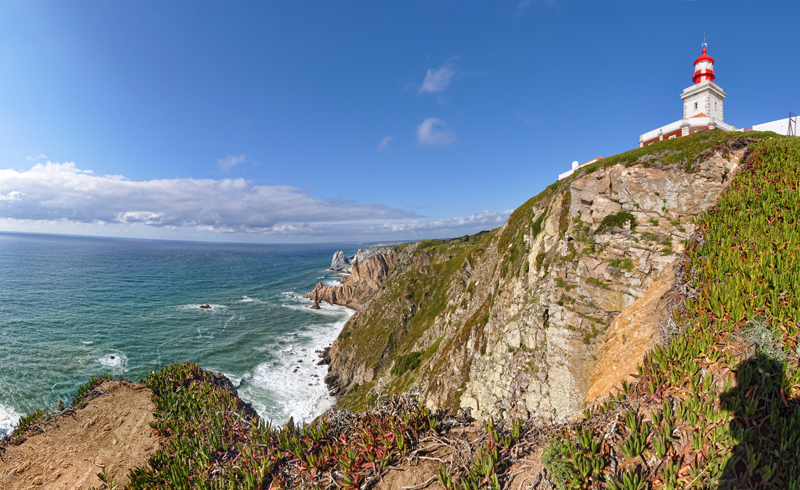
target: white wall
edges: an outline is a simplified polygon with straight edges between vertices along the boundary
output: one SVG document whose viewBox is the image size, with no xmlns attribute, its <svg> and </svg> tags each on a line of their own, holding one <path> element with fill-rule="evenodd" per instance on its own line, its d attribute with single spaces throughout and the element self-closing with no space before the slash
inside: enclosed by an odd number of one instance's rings
<svg viewBox="0 0 800 490">
<path fill-rule="evenodd" d="M 787 119 L 783 119 L 761 124 L 755 125 L 750 128 L 754 131 L 772 131 L 778 134 L 783 135 L 787 134 L 789 122 L 789 118 L 785 118 Z M 794 128 L 796 136 L 797 134 L 797 127 L 795 123 Z M 800 117 L 794 117 L 795 121 L 800 120 Z"/>
<path fill-rule="evenodd" d="M 701 92 L 688 98 L 684 102 L 684 118 L 690 118 L 698 114 L 703 113 L 707 115 L 706 110 L 706 102 L 708 98 L 708 92 Z M 695 103 L 697 103 L 697 107 L 695 110 Z"/>
</svg>

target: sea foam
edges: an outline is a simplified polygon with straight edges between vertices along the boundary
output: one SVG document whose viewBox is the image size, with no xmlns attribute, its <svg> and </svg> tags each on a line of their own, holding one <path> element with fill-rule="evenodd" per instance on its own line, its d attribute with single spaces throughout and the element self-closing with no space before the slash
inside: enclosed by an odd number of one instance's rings
<svg viewBox="0 0 800 490">
<path fill-rule="evenodd" d="M 304 334 L 294 336 L 290 345 L 279 350 L 277 359 L 259 364 L 250 375 L 245 377 L 239 394 L 252 403 L 257 412 L 265 418 L 282 425 L 290 416 L 298 423 L 310 422 L 334 404 L 336 400 L 328 394 L 328 390 L 323 380 L 327 370 L 324 365 L 318 365 L 319 357 L 316 351 L 320 351 L 332 343 L 354 311 L 341 306 L 328 306 L 313 311 L 303 304 L 304 310 L 323 317 L 337 315 L 336 321 L 311 325 L 311 331 Z M 289 309 L 299 305 L 285 305 Z"/>
<path fill-rule="evenodd" d="M 13 408 L 5 406 L 0 403 L 0 436 L 10 433 L 19 420 L 20 416 Z"/>
</svg>

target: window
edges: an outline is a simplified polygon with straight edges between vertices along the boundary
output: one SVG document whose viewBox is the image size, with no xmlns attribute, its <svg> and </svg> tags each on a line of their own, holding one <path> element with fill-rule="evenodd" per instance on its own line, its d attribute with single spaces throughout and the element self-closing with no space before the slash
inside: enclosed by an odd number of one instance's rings
<svg viewBox="0 0 800 490">
<path fill-rule="evenodd" d="M 696 101 L 694 104 L 694 109 L 697 110 L 698 108 L 698 104 Z"/>
<path fill-rule="evenodd" d="M 714 106 L 715 111 L 717 108 L 717 102 L 715 101 Z"/>
<path fill-rule="evenodd" d="M 671 140 L 676 139 L 676 135 L 672 135 L 667 139 Z"/>
</svg>

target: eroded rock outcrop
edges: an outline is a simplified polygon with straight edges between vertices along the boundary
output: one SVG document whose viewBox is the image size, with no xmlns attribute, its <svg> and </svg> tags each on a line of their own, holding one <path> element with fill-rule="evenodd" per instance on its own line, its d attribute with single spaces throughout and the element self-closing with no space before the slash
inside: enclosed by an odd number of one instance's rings
<svg viewBox="0 0 800 490">
<path fill-rule="evenodd" d="M 395 251 L 390 248 L 387 252 L 371 255 L 360 263 L 351 265 L 350 276 L 343 280 L 342 286 L 328 286 L 318 283 L 314 290 L 303 296 L 310 299 L 316 304 L 323 301 L 333 305 L 345 306 L 356 310 L 360 309 L 364 300 L 381 286 L 393 268 L 396 255 Z"/>
<path fill-rule="evenodd" d="M 343 250 L 337 250 L 334 254 L 331 265 L 329 269 L 333 271 L 344 271 L 349 272 L 350 268 L 350 262 L 345 256 Z"/>
</svg>

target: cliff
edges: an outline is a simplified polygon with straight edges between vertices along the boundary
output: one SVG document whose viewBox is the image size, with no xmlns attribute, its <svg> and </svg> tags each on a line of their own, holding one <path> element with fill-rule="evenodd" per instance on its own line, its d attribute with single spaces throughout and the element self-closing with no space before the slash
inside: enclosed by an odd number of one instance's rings
<svg viewBox="0 0 800 490">
<path fill-rule="evenodd" d="M 722 133 L 709 133 L 653 148 L 643 148 L 600 161 L 555 184 L 518 208 L 502 228 L 470 237 L 446 241 L 431 240 L 399 247 L 390 275 L 346 325 L 331 349 L 329 387 L 340 396 L 340 407 L 363 408 L 380 392 L 401 392 L 416 385 L 428 407 L 470 408 L 476 417 L 532 418 L 546 422 L 564 422 L 579 413 L 588 401 L 606 395 L 634 372 L 641 359 L 670 330 L 670 313 L 675 302 L 673 269 L 693 229 L 693 220 L 716 202 L 747 152 L 749 140 Z M 336 301 L 358 282 L 352 277 L 340 292 L 317 288 L 315 295 Z"/>
<path fill-rule="evenodd" d="M 127 488 L 446 488 L 580 488 L 800 488 L 800 296 L 800 195 L 800 139 L 764 134 L 727 135 L 711 132 L 614 157 L 550 188 L 519 208 L 502 229 L 447 241 L 431 240 L 399 247 L 353 319 L 336 342 L 331 374 L 340 373 L 341 405 L 373 407 L 362 413 L 333 409 L 301 430 L 262 423 L 223 376 L 212 374 L 189 362 L 149 374 L 143 385 L 95 378 L 79 390 L 71 408 L 26 416 L 12 436 L 0 439 L 0 478 L 3 488 L 84 488 L 91 484 L 110 489 L 127 482 Z M 531 411 L 532 418 L 490 419 L 479 425 L 466 411 L 430 410 L 417 403 L 417 396 L 435 404 L 437 389 L 465 364 L 463 382 L 455 391 L 453 406 L 468 406 L 494 395 L 496 413 L 506 416 L 516 407 L 492 390 L 527 376 L 540 380 L 539 403 L 559 403 L 554 378 L 580 380 L 565 404 L 591 402 L 581 414 L 562 425 L 543 424 L 548 415 Z M 352 285 L 366 284 L 379 275 L 363 274 Z M 593 352 L 588 363 L 575 347 Z M 391 394 L 415 384 L 408 394 Z M 493 377 L 499 369 L 511 378 Z M 692 212 L 702 213 L 685 225 Z"/>
<path fill-rule="evenodd" d="M 394 267 L 396 252 L 390 247 L 357 262 L 355 260 L 350 267 L 350 275 L 342 281 L 343 286 L 325 286 L 321 282 L 310 292 L 303 296 L 317 303 L 323 301 L 333 305 L 340 305 L 357 310 L 361 308 L 364 301 L 382 285 L 389 273 Z"/>
</svg>

